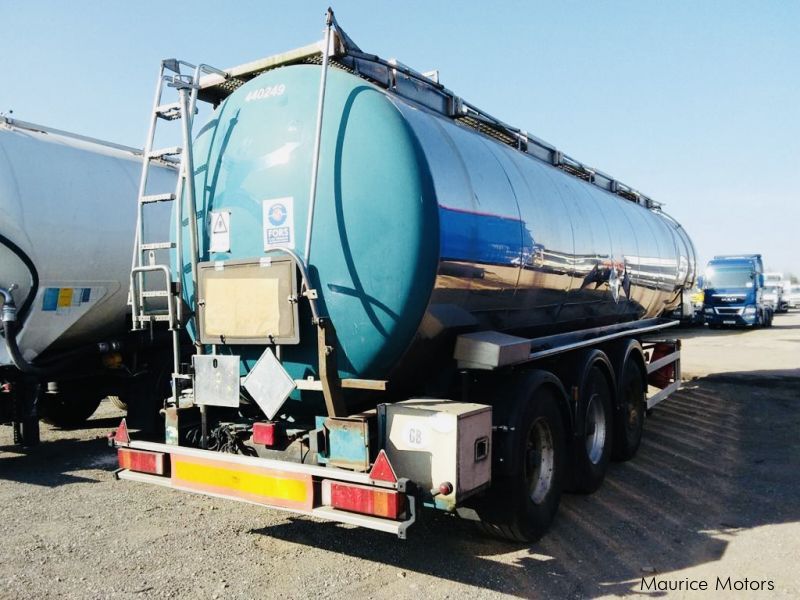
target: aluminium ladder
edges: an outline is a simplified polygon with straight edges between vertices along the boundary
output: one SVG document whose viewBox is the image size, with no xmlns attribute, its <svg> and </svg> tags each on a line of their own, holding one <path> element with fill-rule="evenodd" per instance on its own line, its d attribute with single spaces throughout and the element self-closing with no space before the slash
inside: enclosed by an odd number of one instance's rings
<svg viewBox="0 0 800 600">
<path fill-rule="evenodd" d="M 143 160 L 137 201 L 137 221 L 131 270 L 129 299 L 132 309 L 132 329 L 141 331 L 159 321 L 167 322 L 172 335 L 173 354 L 172 401 L 177 405 L 179 389 L 176 380 L 189 377 L 180 373 L 180 346 L 179 331 L 184 322 L 180 278 L 173 279 L 168 254 L 166 259 L 158 260 L 171 250 L 175 251 L 175 274 L 181 273 L 183 261 L 182 229 L 184 206 L 188 204 L 192 280 L 196 286 L 197 278 L 198 248 L 192 157 L 192 126 L 195 113 L 200 75 L 205 74 L 216 74 L 227 80 L 227 73 L 205 64 L 194 65 L 177 59 L 166 59 L 161 62 L 148 132 L 143 152 Z M 161 203 L 173 203 L 175 224 L 174 241 L 145 241 L 148 207 Z M 155 163 L 174 162 L 179 155 L 178 176 L 175 191 L 170 193 L 148 193 L 148 181 L 151 167 Z M 183 145 L 153 149 L 159 120 L 180 121 Z M 148 274 L 160 275 L 159 280 L 163 289 L 147 289 L 146 280 Z M 172 103 L 163 103 L 165 87 L 176 89 L 179 99 Z M 147 300 L 157 298 L 166 301 L 166 308 L 154 308 Z M 196 315 L 196 293 L 195 304 L 192 308 Z"/>
</svg>

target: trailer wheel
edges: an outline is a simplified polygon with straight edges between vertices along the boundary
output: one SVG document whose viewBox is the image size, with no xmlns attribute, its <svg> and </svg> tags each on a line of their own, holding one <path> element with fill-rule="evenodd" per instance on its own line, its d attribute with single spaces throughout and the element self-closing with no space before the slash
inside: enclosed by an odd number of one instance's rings
<svg viewBox="0 0 800 600">
<path fill-rule="evenodd" d="M 40 441 L 40 436 L 39 419 L 36 417 L 27 417 L 20 422 L 16 424 L 14 433 L 15 443 L 18 443 L 24 447 L 32 447 L 38 445 Z"/>
<path fill-rule="evenodd" d="M 603 482 L 611 455 L 613 424 L 613 412 L 611 388 L 605 375 L 595 363 L 588 371 L 580 387 L 581 391 L 579 408 L 583 417 L 583 426 L 572 442 L 573 474 L 571 491 L 582 493 L 591 493 L 598 489 Z"/>
<path fill-rule="evenodd" d="M 483 532 L 491 536 L 517 542 L 528 542 L 537 540 L 548 530 L 558 509 L 563 486 L 566 447 L 564 423 L 555 392 L 548 386 L 540 386 L 514 422 L 514 428 L 511 449 L 514 458 L 512 472 L 506 476 L 495 477 L 492 488 L 484 496 L 475 507 L 480 519 L 478 526 Z"/>
<path fill-rule="evenodd" d="M 75 427 L 83 424 L 91 417 L 101 403 L 103 396 L 93 391 L 79 392 L 70 390 L 60 392 L 56 394 L 45 394 L 42 403 L 42 419 L 49 424 L 64 428 Z"/>
<path fill-rule="evenodd" d="M 641 366 L 630 354 L 624 365 L 620 383 L 620 407 L 615 416 L 612 452 L 612 459 L 619 461 L 625 461 L 634 457 L 639 447 L 643 431 L 646 407 L 645 400 L 645 391 Z"/>
<path fill-rule="evenodd" d="M 126 400 L 122 397 L 118 395 L 110 395 L 106 397 L 114 407 L 124 411 L 128 411 L 128 404 Z"/>
</svg>

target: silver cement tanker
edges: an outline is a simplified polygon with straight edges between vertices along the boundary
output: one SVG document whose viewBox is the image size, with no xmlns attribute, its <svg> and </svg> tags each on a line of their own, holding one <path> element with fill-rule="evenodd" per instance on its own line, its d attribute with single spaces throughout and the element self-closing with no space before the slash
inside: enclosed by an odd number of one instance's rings
<svg viewBox="0 0 800 600">
<path fill-rule="evenodd" d="M 64 356 L 93 343 L 122 336 L 127 330 L 127 300 L 139 175 L 141 168 L 141 151 L 34 124 L 3 118 L 0 122 L 0 287 L 4 292 L 4 318 L 0 341 L 0 379 L 10 383 L 5 387 L 12 388 L 23 377 L 54 383 L 67 375 L 51 368 Z M 166 164 L 154 174 L 154 185 L 175 188 L 175 168 Z M 81 363 L 72 361 L 68 367 L 74 376 L 81 372 Z M 9 405 L 6 394 L 0 396 L 0 404 Z M 15 307 L 15 321 L 5 319 Z M 74 417 L 83 412 L 76 407 Z M 7 334 L 13 325 L 13 337 Z"/>
</svg>

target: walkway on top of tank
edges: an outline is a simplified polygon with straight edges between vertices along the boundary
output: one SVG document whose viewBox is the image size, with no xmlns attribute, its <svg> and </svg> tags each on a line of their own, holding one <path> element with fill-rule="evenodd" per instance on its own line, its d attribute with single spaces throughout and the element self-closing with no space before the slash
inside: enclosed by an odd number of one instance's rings
<svg viewBox="0 0 800 600">
<path fill-rule="evenodd" d="M 372 54 L 364 53 L 340 27 L 330 12 L 333 28 L 329 65 L 348 71 L 405 99 L 450 118 L 499 142 L 513 147 L 569 174 L 650 209 L 660 210 L 662 204 L 604 173 L 568 156 L 552 145 L 518 128 L 509 125 L 474 106 L 439 83 L 438 72 L 420 73 L 394 59 L 386 60 Z M 198 99 L 216 105 L 248 81 L 269 70 L 296 64 L 321 64 L 324 45 L 324 40 L 296 49 L 226 69 L 227 78 L 214 74 L 201 78 Z"/>
</svg>

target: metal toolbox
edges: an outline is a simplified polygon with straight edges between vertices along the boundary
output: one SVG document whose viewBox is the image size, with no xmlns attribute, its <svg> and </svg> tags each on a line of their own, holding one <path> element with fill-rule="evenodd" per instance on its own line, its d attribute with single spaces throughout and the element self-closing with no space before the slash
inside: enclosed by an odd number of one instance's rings
<svg viewBox="0 0 800 600">
<path fill-rule="evenodd" d="M 434 399 L 413 399 L 391 404 L 378 405 L 380 433 L 388 458 L 398 476 L 409 478 L 427 492 L 426 499 L 440 509 L 453 511 L 462 500 L 488 486 L 491 480 L 491 447 L 492 415 L 491 406 Z"/>
</svg>

